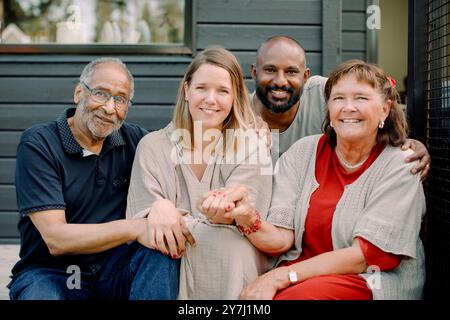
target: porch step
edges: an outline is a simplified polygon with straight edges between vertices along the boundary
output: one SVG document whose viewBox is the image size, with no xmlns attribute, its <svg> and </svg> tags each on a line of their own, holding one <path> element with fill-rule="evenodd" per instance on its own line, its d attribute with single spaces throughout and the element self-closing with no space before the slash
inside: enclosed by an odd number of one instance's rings
<svg viewBox="0 0 450 320">
<path fill-rule="evenodd" d="M 0 300 L 9 300 L 9 289 L 5 287 L 9 283 L 10 279 L 9 277 L 11 270 L 14 265 L 19 259 L 19 253 L 20 245 L 11 245 L 0 245 Z"/>
</svg>

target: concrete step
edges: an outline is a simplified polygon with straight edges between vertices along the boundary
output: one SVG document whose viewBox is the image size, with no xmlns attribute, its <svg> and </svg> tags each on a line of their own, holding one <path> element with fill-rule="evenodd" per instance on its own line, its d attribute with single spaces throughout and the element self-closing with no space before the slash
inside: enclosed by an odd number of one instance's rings
<svg viewBox="0 0 450 320">
<path fill-rule="evenodd" d="M 0 300 L 9 300 L 9 291 L 6 287 L 10 280 L 9 275 L 10 277 L 10 272 L 15 263 L 19 260 L 19 253 L 20 245 L 0 245 Z"/>
</svg>

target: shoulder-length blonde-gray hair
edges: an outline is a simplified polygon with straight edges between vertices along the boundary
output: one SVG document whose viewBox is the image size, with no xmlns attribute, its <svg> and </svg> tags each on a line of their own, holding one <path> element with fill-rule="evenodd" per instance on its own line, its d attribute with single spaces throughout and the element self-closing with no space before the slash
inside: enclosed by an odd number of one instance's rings
<svg viewBox="0 0 450 320">
<path fill-rule="evenodd" d="M 243 73 L 240 65 L 237 59 L 231 52 L 220 46 L 211 46 L 197 54 L 197 55 L 190 64 L 179 87 L 172 120 L 176 128 L 181 129 L 188 129 L 191 139 L 191 147 L 193 144 L 193 122 L 186 99 L 184 87 L 185 83 L 189 86 L 195 72 L 204 64 L 210 64 L 227 70 L 230 75 L 231 79 L 233 98 L 233 104 L 229 115 L 224 121 L 222 132 L 223 135 L 226 129 L 247 129 L 252 127 L 256 124 L 255 117 L 250 102 L 248 91 L 243 78 Z"/>
<path fill-rule="evenodd" d="M 377 144 L 386 145 L 399 146 L 403 144 L 408 134 L 408 128 L 405 116 L 398 104 L 399 94 L 383 70 L 377 66 L 360 60 L 350 60 L 340 64 L 332 72 L 326 83 L 324 91 L 326 103 L 328 103 L 331 93 L 333 87 L 340 79 L 349 74 L 355 75 L 357 80 L 368 84 L 379 91 L 386 101 L 391 100 L 392 104 L 387 118 L 386 118 L 384 127 L 377 132 Z M 327 107 L 325 118 L 322 126 L 322 130 L 326 135 L 331 146 L 336 146 L 336 134 L 334 130 L 330 125 L 330 114 Z"/>
</svg>

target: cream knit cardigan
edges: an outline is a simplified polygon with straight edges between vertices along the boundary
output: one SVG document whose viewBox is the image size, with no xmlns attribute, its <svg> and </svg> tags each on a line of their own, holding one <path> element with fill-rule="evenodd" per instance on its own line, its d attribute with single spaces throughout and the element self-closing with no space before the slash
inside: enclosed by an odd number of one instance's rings
<svg viewBox="0 0 450 320">
<path fill-rule="evenodd" d="M 354 238 L 359 236 L 369 241 L 384 251 L 405 256 L 399 266 L 392 271 L 378 272 L 375 265 L 367 272 L 361 274 L 371 286 L 374 299 L 421 299 L 425 278 L 424 251 L 419 235 L 422 219 L 425 212 L 425 198 L 419 176 L 409 173 L 414 163 L 405 163 L 404 159 L 411 151 L 403 151 L 397 147 L 387 146 L 370 167 L 355 181 L 346 187 L 344 192 L 336 207 L 332 222 L 332 241 L 334 250 L 350 247 Z M 319 185 L 315 178 L 315 168 L 317 148 L 320 135 L 314 135 L 299 140 L 280 158 L 277 164 L 279 171 L 274 180 L 272 200 L 267 220 L 275 225 L 295 230 L 295 243 L 292 249 L 280 257 L 278 263 L 284 260 L 295 260 L 301 253 L 302 239 L 310 197 Z"/>
</svg>

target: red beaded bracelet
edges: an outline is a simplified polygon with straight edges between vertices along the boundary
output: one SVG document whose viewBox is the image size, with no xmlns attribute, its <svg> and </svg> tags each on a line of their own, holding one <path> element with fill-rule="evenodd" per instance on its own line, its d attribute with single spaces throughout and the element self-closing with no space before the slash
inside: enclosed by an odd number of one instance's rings
<svg viewBox="0 0 450 320">
<path fill-rule="evenodd" d="M 260 215 L 258 211 L 256 209 L 256 220 L 253 225 L 247 228 L 245 228 L 239 225 L 236 225 L 238 230 L 243 234 L 245 235 L 249 235 L 261 229 L 262 223 Z"/>
</svg>

